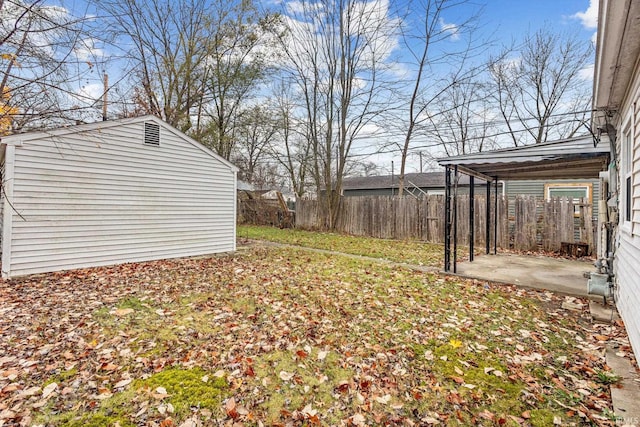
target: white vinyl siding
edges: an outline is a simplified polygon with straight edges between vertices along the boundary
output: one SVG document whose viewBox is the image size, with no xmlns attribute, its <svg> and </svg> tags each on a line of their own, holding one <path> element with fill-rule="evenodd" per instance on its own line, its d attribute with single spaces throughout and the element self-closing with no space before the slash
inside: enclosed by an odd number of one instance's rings
<svg viewBox="0 0 640 427">
<path fill-rule="evenodd" d="M 167 126 L 160 126 L 161 144 L 154 147 L 144 143 L 144 121 L 29 141 L 15 149 L 15 167 L 12 205 L 16 208 L 12 220 L 10 267 L 3 266 L 3 270 L 13 276 L 40 272 L 231 251 L 235 249 L 235 173 L 233 169 Z"/>
<path fill-rule="evenodd" d="M 616 288 L 616 306 L 624 322 L 632 347 L 634 350 L 636 357 L 640 356 L 640 313 L 637 308 L 640 307 L 640 268 L 637 261 L 640 260 L 640 238 L 636 236 L 631 236 L 626 233 L 621 233 L 619 237 L 620 239 L 620 244 L 615 253 L 614 264 L 614 268 L 618 285 Z"/>
<path fill-rule="evenodd" d="M 617 151 L 620 157 L 618 163 L 619 173 L 619 223 L 617 230 L 614 258 L 614 267 L 616 286 L 616 305 L 625 325 L 636 358 L 640 357 L 640 299 L 640 241 L 639 224 L 640 195 L 638 189 L 640 182 L 640 162 L 638 158 L 640 135 L 640 121 L 635 117 L 640 107 L 635 105 L 640 101 L 640 74 L 636 71 L 632 90 L 620 112 L 621 120 L 618 124 L 621 134 L 617 141 Z M 630 194 L 631 200 L 630 206 L 626 206 L 626 187 L 628 177 L 631 182 Z M 631 221 L 625 221 L 626 208 L 631 209 Z M 632 136 L 628 140 L 624 139 L 626 135 Z"/>
</svg>

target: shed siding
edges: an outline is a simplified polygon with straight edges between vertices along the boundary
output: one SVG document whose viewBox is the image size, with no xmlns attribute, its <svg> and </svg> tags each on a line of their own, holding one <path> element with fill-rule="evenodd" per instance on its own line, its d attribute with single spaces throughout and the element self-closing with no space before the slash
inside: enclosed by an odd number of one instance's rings
<svg viewBox="0 0 640 427">
<path fill-rule="evenodd" d="M 11 247 L 10 276 L 75 268 L 231 251 L 235 249 L 235 173 L 230 167 L 184 139 L 181 135 L 161 126 L 160 147 L 143 144 L 144 122 L 140 121 L 109 128 L 30 141 L 16 148 L 13 200 Z"/>
</svg>

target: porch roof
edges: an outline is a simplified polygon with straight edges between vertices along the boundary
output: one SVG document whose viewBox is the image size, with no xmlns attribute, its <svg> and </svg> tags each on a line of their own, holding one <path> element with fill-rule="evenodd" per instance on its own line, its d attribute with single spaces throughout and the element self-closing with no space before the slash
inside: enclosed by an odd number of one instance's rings
<svg viewBox="0 0 640 427">
<path fill-rule="evenodd" d="M 608 166 L 610 153 L 609 144 L 601 143 L 595 146 L 592 136 L 579 137 L 531 145 L 443 158 L 437 161 L 442 166 L 458 166 L 460 172 L 486 180 L 524 180 L 547 179 L 578 179 L 597 178 L 600 171 L 607 170 Z"/>
</svg>

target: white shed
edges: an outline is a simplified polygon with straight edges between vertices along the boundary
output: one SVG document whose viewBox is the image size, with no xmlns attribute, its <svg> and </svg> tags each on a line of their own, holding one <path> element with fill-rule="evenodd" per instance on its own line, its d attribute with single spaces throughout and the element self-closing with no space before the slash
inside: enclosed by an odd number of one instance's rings
<svg viewBox="0 0 640 427">
<path fill-rule="evenodd" d="M 138 118 L 108 121 L 69 127 L 43 132 L 18 134 L 2 138 L 0 142 L 0 159 L 2 163 L 2 276 L 6 278 L 21 275 L 78 268 L 234 251 L 236 230 L 236 167 L 197 142 L 152 115 Z"/>
</svg>

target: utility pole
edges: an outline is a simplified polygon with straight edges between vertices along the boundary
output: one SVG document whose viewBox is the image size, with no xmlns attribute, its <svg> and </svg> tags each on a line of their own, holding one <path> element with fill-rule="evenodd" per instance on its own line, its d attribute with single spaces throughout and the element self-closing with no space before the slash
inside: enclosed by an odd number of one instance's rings
<svg viewBox="0 0 640 427">
<path fill-rule="evenodd" d="M 423 173 L 423 153 L 421 150 L 419 153 L 420 164 L 419 169 L 420 173 Z"/>
</svg>

